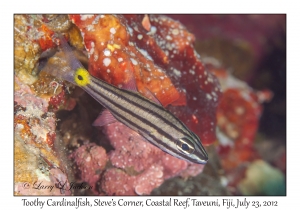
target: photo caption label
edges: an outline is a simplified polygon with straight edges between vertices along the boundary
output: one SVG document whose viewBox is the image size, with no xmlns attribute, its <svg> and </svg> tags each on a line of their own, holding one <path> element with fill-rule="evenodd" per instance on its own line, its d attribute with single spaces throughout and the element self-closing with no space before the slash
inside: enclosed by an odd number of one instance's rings
<svg viewBox="0 0 300 210">
<path fill-rule="evenodd" d="M 21 198 L 22 206 L 29 207 L 39 207 L 41 210 L 45 207 L 64 207 L 70 206 L 76 208 L 74 209 L 89 207 L 112 207 L 116 206 L 121 207 L 136 207 L 140 208 L 167 207 L 171 207 L 175 209 L 189 209 L 187 208 L 195 209 L 200 207 L 213 208 L 217 207 L 220 209 L 262 209 L 265 207 L 275 207 L 279 206 L 278 201 L 266 200 L 263 197 L 255 200 L 255 198 L 223 198 L 207 198 L 180 197 L 176 198 L 158 197 L 148 198 L 136 197 L 112 198 L 101 198 L 103 197 L 97 198 L 84 197 L 82 198 L 58 198 L 36 198 L 32 199 L 26 198 Z"/>
</svg>

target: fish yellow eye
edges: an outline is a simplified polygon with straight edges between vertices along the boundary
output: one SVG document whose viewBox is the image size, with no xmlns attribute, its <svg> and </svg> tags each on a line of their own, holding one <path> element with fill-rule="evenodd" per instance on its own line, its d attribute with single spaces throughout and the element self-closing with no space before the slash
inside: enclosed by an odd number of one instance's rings
<svg viewBox="0 0 300 210">
<path fill-rule="evenodd" d="M 182 152 L 186 154 L 192 154 L 194 151 L 195 150 L 193 146 L 189 143 L 188 144 L 188 140 L 185 138 L 180 138 L 177 142 L 177 148 Z"/>
<path fill-rule="evenodd" d="M 86 69 L 82 68 L 78 68 L 75 73 L 74 78 L 75 83 L 79 86 L 84 86 L 90 83 L 89 73 Z"/>
</svg>

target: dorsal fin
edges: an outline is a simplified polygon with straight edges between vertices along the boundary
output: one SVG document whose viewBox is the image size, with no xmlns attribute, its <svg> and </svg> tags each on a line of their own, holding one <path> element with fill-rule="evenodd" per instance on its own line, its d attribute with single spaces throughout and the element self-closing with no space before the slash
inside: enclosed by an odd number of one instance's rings
<svg viewBox="0 0 300 210">
<path fill-rule="evenodd" d="M 144 89 L 144 93 L 146 97 L 152 101 L 156 102 L 155 103 L 160 105 L 163 106 L 161 103 L 151 91 L 146 87 Z"/>
<path fill-rule="evenodd" d="M 137 86 L 136 83 L 135 78 L 132 71 L 129 69 L 124 70 L 126 71 L 126 74 L 128 74 L 129 78 L 127 82 L 123 84 L 123 87 L 121 88 L 128 90 L 135 91 L 133 92 L 138 92 Z"/>
</svg>

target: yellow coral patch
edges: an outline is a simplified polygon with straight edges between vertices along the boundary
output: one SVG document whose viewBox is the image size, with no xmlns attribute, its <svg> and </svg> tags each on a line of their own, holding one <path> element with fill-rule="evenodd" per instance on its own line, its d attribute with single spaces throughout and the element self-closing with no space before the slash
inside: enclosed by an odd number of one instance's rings
<svg viewBox="0 0 300 210">
<path fill-rule="evenodd" d="M 20 182 L 25 182 L 32 183 L 37 180 L 37 176 L 35 173 L 35 169 L 39 168 L 38 167 L 38 159 L 36 155 L 35 156 L 32 150 L 27 149 L 30 147 L 25 145 L 24 142 L 21 137 L 17 134 L 15 137 L 14 154 L 14 170 L 15 168 L 14 175 L 14 179 L 15 183 Z"/>
<path fill-rule="evenodd" d="M 113 47 L 119 49 L 121 49 L 121 46 L 117 44 L 113 44 Z"/>
<path fill-rule="evenodd" d="M 108 44 L 107 43 L 107 48 L 113 52 L 115 49 L 121 49 L 121 46 L 117 44 L 112 44 L 114 45 Z"/>
<path fill-rule="evenodd" d="M 111 51 L 114 51 L 114 47 L 110 44 L 107 44 L 107 48 Z"/>
<path fill-rule="evenodd" d="M 74 80 L 78 86 L 84 86 L 90 83 L 89 73 L 86 69 L 82 68 L 78 68 L 76 71 L 74 78 Z"/>
</svg>

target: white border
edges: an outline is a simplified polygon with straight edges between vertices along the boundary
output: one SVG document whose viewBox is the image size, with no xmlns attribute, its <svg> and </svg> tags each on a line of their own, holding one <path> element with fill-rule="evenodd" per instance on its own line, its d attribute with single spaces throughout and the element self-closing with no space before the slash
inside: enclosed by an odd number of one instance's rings
<svg viewBox="0 0 300 210">
<path fill-rule="evenodd" d="M 0 2 L 1 18 L 1 61 L 2 65 L 1 72 L 1 100 L 0 113 L 1 119 L 0 123 L 1 133 L 1 174 L 0 191 L 1 195 L 0 204 L 3 209 L 21 208 L 24 197 L 13 197 L 13 123 L 13 13 L 119 13 L 195 13 L 193 14 L 203 13 L 287 13 L 287 69 L 289 69 L 287 76 L 288 83 L 287 88 L 288 103 L 287 112 L 287 158 L 288 162 L 287 171 L 287 197 L 247 197 L 248 200 L 258 200 L 261 202 L 265 200 L 277 200 L 280 206 L 277 209 L 299 206 L 299 165 L 298 167 L 299 149 L 299 114 L 299 88 L 298 86 L 300 77 L 299 72 L 299 25 L 299 6 L 291 4 L 286 1 L 263 1 L 259 0 L 243 1 L 223 1 L 219 0 L 211 1 L 171 1 L 159 1 L 155 0 L 147 1 L 123 1 L 119 0 L 103 1 L 62 1 L 64 0 L 38 1 L 27 0 L 19 1 L 6 1 Z M 124 199 L 133 200 L 144 200 L 149 197 L 121 197 Z M 199 199 L 208 200 L 223 199 L 220 197 L 198 197 Z M 183 207 L 172 207 L 172 209 L 183 209 Z M 100 199 L 110 200 L 112 198 L 106 197 Z M 45 200 L 51 197 L 39 197 Z M 153 197 L 153 199 L 161 199 L 161 197 Z M 167 207 L 156 207 L 154 208 L 161 209 Z M 238 199 L 235 197 L 225 197 L 227 198 Z M 25 197 L 29 199 L 34 199 L 34 197 Z M 62 199 L 59 197 L 54 197 L 54 199 Z M 97 197 L 89 197 L 93 200 Z M 74 207 L 70 207 L 67 209 L 74 209 Z M 240 200 L 244 197 L 238 197 Z M 104 207 L 97 207 L 104 209 Z"/>
</svg>

